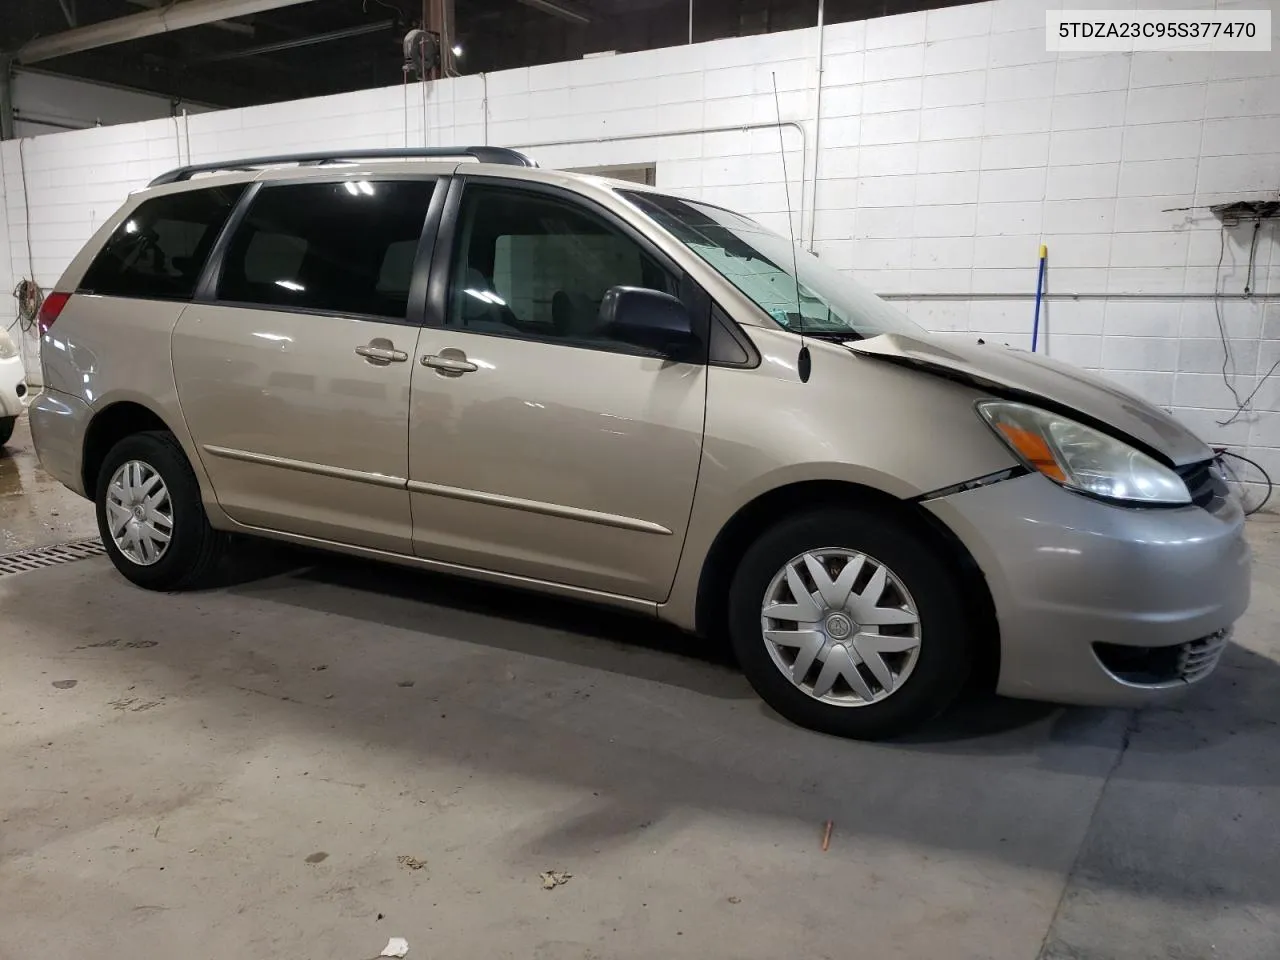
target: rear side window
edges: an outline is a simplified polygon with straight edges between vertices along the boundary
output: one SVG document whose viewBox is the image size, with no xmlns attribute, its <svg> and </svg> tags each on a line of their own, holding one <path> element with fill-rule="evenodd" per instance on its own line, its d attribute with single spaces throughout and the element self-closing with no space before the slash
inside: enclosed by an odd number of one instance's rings
<svg viewBox="0 0 1280 960">
<path fill-rule="evenodd" d="M 244 184 L 181 192 L 145 201 L 113 232 L 86 272 L 80 286 L 82 292 L 104 295 L 153 299 L 187 300 L 192 297 L 205 262 L 222 228 L 244 189 Z"/>
<path fill-rule="evenodd" d="M 253 200 L 227 249 L 218 288 L 219 300 L 339 314 L 405 319 L 416 250 L 436 181 L 429 180 L 404 181 L 354 181 L 264 186 Z"/>
</svg>

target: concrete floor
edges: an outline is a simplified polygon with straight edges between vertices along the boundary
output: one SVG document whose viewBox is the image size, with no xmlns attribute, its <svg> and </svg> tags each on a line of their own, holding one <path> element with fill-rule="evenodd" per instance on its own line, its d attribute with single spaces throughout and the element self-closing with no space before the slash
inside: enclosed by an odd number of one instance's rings
<svg viewBox="0 0 1280 960">
<path fill-rule="evenodd" d="M 97 536 L 97 529 L 92 507 L 40 469 L 31 440 L 28 423 L 25 417 L 19 421 L 10 442 L 0 449 L 0 554 L 11 553 L 32 548 Z"/>
<path fill-rule="evenodd" d="M 263 957 L 367 960 L 396 935 L 408 938 L 411 958 L 902 958 L 1049 960 L 1276 959 L 1280 943 L 1280 522 L 1264 516 L 1251 524 L 1257 555 L 1255 601 L 1216 677 L 1175 707 L 1140 712 L 1065 710 L 998 700 L 974 701 L 911 741 L 878 746 L 829 739 L 788 725 L 763 706 L 720 655 L 646 622 L 392 569 L 261 547 L 240 550 L 236 582 L 209 592 L 168 597 L 130 588 L 101 557 L 0 579 L 0 957 L 189 958 Z M 22 434 L 13 459 L 0 459 L 0 519 L 12 544 L 87 534 L 89 511 L 42 480 Z M 538 874 L 555 869 L 573 875 L 564 885 L 545 891 Z M 826 820 L 835 822 L 829 851 L 819 849 Z"/>
</svg>

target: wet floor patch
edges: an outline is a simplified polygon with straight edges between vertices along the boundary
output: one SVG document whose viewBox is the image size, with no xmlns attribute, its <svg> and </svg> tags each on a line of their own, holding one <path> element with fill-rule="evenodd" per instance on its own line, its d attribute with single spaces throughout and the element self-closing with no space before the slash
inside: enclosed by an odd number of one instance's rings
<svg viewBox="0 0 1280 960">
<path fill-rule="evenodd" d="M 19 420 L 12 438 L 0 448 L 0 554 L 22 551 L 37 547 L 91 537 L 98 531 L 92 503 L 72 492 L 41 468 L 31 437 L 27 419 L 24 415 Z"/>
</svg>

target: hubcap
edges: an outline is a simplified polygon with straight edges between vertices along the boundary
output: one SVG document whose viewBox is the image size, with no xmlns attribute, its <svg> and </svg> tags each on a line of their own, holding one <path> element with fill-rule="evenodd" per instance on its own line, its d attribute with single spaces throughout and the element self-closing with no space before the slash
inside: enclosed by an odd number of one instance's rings
<svg viewBox="0 0 1280 960">
<path fill-rule="evenodd" d="M 168 490 L 158 472 L 146 462 L 134 460 L 121 465 L 113 475 L 108 486 L 105 508 L 109 533 L 118 550 L 132 562 L 141 566 L 150 566 L 159 561 L 167 551 L 173 531 L 173 509 Z"/>
<path fill-rule="evenodd" d="M 883 563 L 865 554 L 842 548 L 822 548 L 793 557 L 774 577 L 766 589 L 761 615 L 763 637 L 774 664 L 793 684 L 808 695 L 831 705 L 856 707 L 884 700 L 903 685 L 917 663 L 921 639 L 920 621 L 915 603 L 901 580 Z"/>
</svg>

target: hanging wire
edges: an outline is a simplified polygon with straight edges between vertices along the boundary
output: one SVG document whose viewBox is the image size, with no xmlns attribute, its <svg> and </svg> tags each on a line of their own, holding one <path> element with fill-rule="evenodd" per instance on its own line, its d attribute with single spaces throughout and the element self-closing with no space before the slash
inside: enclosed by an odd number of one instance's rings
<svg viewBox="0 0 1280 960">
<path fill-rule="evenodd" d="M 1227 227 L 1224 222 L 1220 228 L 1220 251 L 1215 273 L 1214 310 L 1223 351 L 1221 374 L 1224 384 L 1230 392 L 1237 406 L 1237 415 L 1244 407 L 1233 381 L 1235 373 L 1233 366 L 1231 376 L 1228 376 L 1228 366 L 1233 365 L 1229 341 L 1222 312 L 1222 287 L 1221 277 L 1227 234 Z"/>
<path fill-rule="evenodd" d="M 26 333 L 30 334 L 35 330 L 37 318 L 44 299 L 44 294 L 40 287 L 31 279 L 21 279 L 12 292 L 13 297 L 17 300 L 18 305 L 15 319 L 6 328 L 6 332 L 12 331 L 16 326 Z"/>
<path fill-rule="evenodd" d="M 1230 356 L 1229 344 L 1221 309 L 1220 279 L 1225 243 L 1227 225 L 1224 221 L 1220 233 L 1220 253 L 1215 281 L 1215 292 L 1214 303 L 1217 322 L 1224 353 L 1222 372 L 1223 380 L 1231 393 L 1236 405 L 1231 415 L 1224 420 L 1216 421 L 1221 426 L 1226 427 L 1240 419 L 1249 408 L 1253 400 L 1263 386 L 1280 366 L 1280 360 L 1276 361 L 1258 381 L 1251 392 L 1242 401 L 1227 373 L 1227 367 Z M 1261 227 L 1261 220 L 1256 220 L 1251 242 L 1244 292 L 1246 298 L 1252 296 L 1251 284 L 1254 273 L 1259 234 Z"/>
<path fill-rule="evenodd" d="M 20 178 L 22 185 L 24 207 L 25 235 L 28 257 L 29 274 L 34 279 L 35 274 L 31 227 L 31 206 L 29 197 L 28 180 L 25 167 L 25 139 L 18 139 L 18 151 L 20 163 Z"/>
<path fill-rule="evenodd" d="M 36 328 L 39 311 L 45 296 L 35 279 L 34 262 L 31 228 L 31 207 L 25 165 L 25 139 L 18 139 L 18 150 L 20 165 L 19 171 L 24 205 L 25 236 L 28 259 L 28 278 L 20 279 L 11 294 L 18 301 L 15 319 L 4 329 L 9 332 L 18 326 L 23 333 L 31 334 Z M 0 168 L 0 176 L 4 172 Z"/>
<path fill-rule="evenodd" d="M 1261 500 L 1252 507 L 1246 506 L 1245 511 L 1246 517 L 1257 513 L 1264 508 L 1272 496 L 1273 482 L 1266 470 L 1258 463 L 1250 458 L 1223 447 L 1213 447 L 1213 451 L 1220 465 L 1231 481 L 1241 488 L 1243 500 L 1248 483 L 1238 474 L 1236 470 L 1225 458 L 1231 458 L 1253 467 L 1261 475 L 1266 491 Z"/>
<path fill-rule="evenodd" d="M 1244 288 L 1244 294 L 1247 298 L 1252 292 L 1252 286 L 1255 264 L 1255 260 L 1261 226 L 1261 220 L 1259 219 L 1254 221 L 1254 228 L 1250 248 L 1248 264 Z"/>
</svg>

